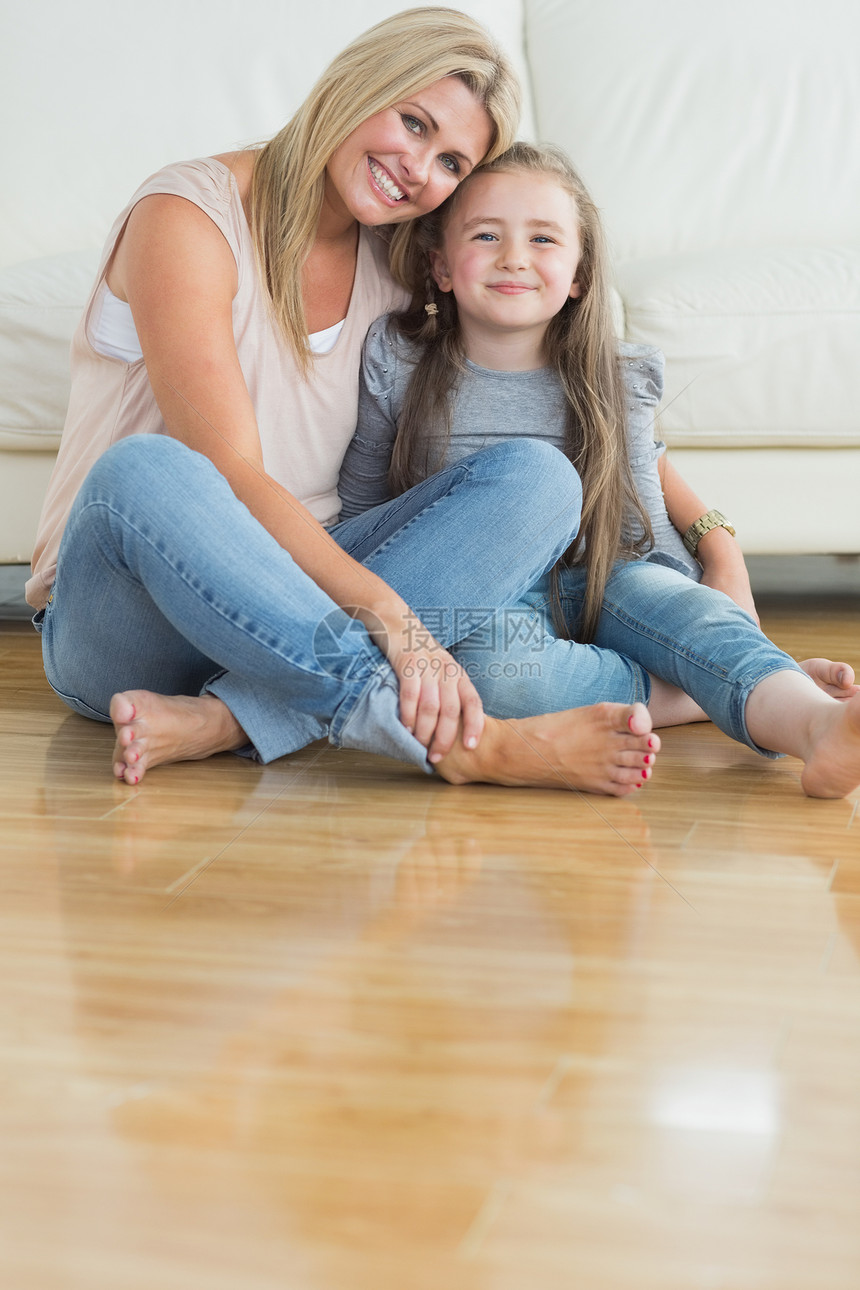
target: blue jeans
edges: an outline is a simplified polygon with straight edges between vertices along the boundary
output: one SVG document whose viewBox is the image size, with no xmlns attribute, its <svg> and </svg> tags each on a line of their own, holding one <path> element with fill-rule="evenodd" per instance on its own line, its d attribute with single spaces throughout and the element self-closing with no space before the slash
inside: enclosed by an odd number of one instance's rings
<svg viewBox="0 0 860 1290">
<path fill-rule="evenodd" d="M 224 701 L 250 739 L 250 754 L 265 763 L 326 734 L 333 744 L 386 754 L 428 769 L 425 748 L 399 723 L 396 675 L 361 625 L 336 606 L 245 508 L 210 461 L 168 436 L 146 435 L 120 440 L 96 462 L 75 500 L 65 529 L 49 605 L 37 618 L 47 679 L 63 700 L 80 714 L 106 722 L 112 694 L 131 688 L 170 694 L 213 693 Z M 388 503 L 333 528 L 335 540 L 393 587 L 444 647 L 471 632 L 531 585 L 565 548 L 578 528 L 581 500 L 578 476 L 560 452 L 541 443 L 524 440 L 479 452 Z"/>
<path fill-rule="evenodd" d="M 754 743 L 745 724 L 745 706 L 750 693 L 766 676 L 785 670 L 801 671 L 796 662 L 770 642 L 749 616 L 723 593 L 704 587 L 672 568 L 646 559 L 617 564 L 607 584 L 598 628 L 593 645 L 560 639 L 552 628 L 548 574 L 515 604 L 506 607 L 478 632 L 451 650 L 476 685 L 488 712 L 501 717 L 520 717 L 607 701 L 647 703 L 650 697 L 650 673 L 679 687 L 692 697 L 723 732 L 761 753 L 774 756 Z M 583 568 L 564 568 L 560 578 L 561 611 L 573 635 L 582 609 L 586 585 Z"/>
</svg>

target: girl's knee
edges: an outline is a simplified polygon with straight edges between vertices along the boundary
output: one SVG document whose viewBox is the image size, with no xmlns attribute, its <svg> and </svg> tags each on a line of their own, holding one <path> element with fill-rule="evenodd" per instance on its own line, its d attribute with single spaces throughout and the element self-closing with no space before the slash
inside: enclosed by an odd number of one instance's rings
<svg viewBox="0 0 860 1290">
<path fill-rule="evenodd" d="M 579 509 L 582 499 L 582 488 L 579 476 L 571 461 L 560 450 L 544 440 L 517 437 L 493 446 L 488 452 L 496 453 L 498 461 L 522 490 L 536 500 L 573 502 Z"/>
</svg>

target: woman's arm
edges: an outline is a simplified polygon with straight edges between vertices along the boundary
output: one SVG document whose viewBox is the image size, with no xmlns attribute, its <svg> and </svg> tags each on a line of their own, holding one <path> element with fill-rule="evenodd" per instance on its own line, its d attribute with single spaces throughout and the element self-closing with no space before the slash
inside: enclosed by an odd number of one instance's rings
<svg viewBox="0 0 860 1290">
<path fill-rule="evenodd" d="M 249 510 L 331 599 L 361 619 L 398 674 L 402 721 L 430 751 L 433 761 L 451 750 L 462 714 L 464 739 L 478 741 L 483 724 L 481 703 L 470 681 L 442 648 L 412 649 L 415 619 L 407 605 L 388 585 L 342 550 L 307 509 L 266 472 L 253 405 L 241 370 L 232 328 L 232 304 L 238 281 L 236 264 L 223 235 L 201 209 L 181 197 L 157 194 L 141 200 L 131 213 L 108 273 L 110 290 L 130 304 L 154 394 L 169 433 L 211 459 Z"/>
<path fill-rule="evenodd" d="M 703 569 L 702 584 L 722 591 L 759 622 L 751 589 L 748 573 L 740 546 L 732 535 L 724 528 L 715 528 L 701 538 L 697 550 L 697 558 Z M 664 453 L 660 460 L 659 468 L 667 510 L 674 527 L 683 535 L 695 521 L 707 512 L 708 508 L 687 483 Z"/>
</svg>

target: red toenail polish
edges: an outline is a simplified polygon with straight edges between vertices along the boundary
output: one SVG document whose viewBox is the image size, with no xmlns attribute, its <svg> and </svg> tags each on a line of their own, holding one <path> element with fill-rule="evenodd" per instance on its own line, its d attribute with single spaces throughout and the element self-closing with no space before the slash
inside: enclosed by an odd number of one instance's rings
<svg viewBox="0 0 860 1290">
<path fill-rule="evenodd" d="M 649 738 L 648 745 L 649 749 L 654 747 L 654 740 L 651 738 Z"/>
<path fill-rule="evenodd" d="M 632 728 L 633 716 L 632 713 L 628 719 L 628 727 L 631 731 L 632 733 Z"/>
<path fill-rule="evenodd" d="M 131 720 L 134 720 L 136 717 L 136 708 L 133 704 L 132 709 L 132 715 Z"/>
</svg>

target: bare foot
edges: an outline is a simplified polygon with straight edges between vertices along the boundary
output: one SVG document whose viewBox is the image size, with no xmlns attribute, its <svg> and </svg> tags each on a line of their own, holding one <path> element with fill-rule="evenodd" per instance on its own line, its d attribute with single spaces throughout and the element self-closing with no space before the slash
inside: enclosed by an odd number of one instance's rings
<svg viewBox="0 0 860 1290">
<path fill-rule="evenodd" d="M 855 684 L 855 675 L 851 666 L 843 662 L 836 662 L 822 658 L 812 658 L 801 662 L 799 665 L 824 692 L 841 701 L 847 700 L 860 691 L 860 687 Z"/>
<path fill-rule="evenodd" d="M 860 694 L 856 694 L 834 709 L 824 723 L 801 775 L 801 785 L 808 796 L 826 798 L 843 798 L 860 784 Z"/>
<path fill-rule="evenodd" d="M 132 786 L 138 784 L 147 771 L 160 764 L 185 760 L 200 760 L 216 753 L 240 748 L 248 739 L 227 707 L 215 695 L 189 696 L 166 696 L 147 691 L 129 691 L 114 695 L 109 707 L 116 734 L 113 767 L 114 776 Z"/>
<path fill-rule="evenodd" d="M 651 776 L 661 742 L 653 732 L 650 714 L 643 705 L 600 704 L 518 720 L 500 720 L 488 717 L 478 749 L 466 750 L 459 742 L 435 768 L 449 783 L 488 782 L 502 785 L 576 789 L 605 795 L 626 796 L 642 786 Z"/>
</svg>

